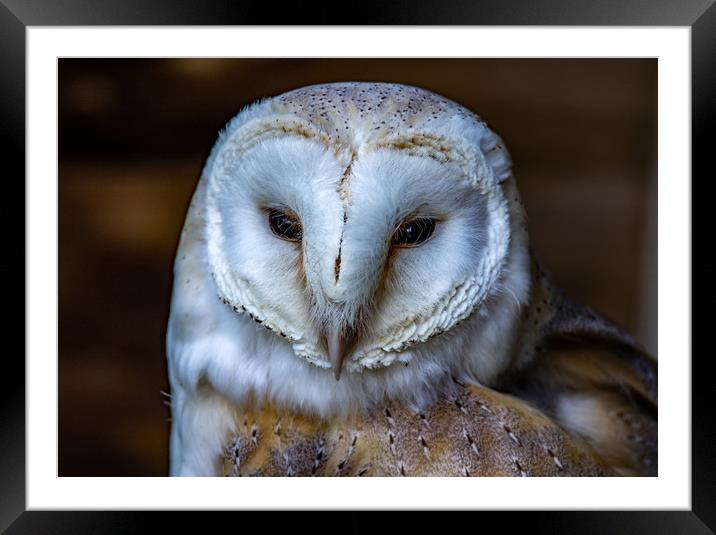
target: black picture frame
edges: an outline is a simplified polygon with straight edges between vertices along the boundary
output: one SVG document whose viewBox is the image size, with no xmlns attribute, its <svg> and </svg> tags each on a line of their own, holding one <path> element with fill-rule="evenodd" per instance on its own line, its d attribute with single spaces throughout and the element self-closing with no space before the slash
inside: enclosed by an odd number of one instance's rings
<svg viewBox="0 0 716 535">
<path fill-rule="evenodd" d="M 501 515 L 500 521 L 513 526 L 516 520 L 528 522 L 530 531 L 543 533 L 716 533 L 716 418 L 711 406 L 711 352 L 695 349 L 704 346 L 713 315 L 710 304 L 716 301 L 716 266 L 708 247 L 696 248 L 699 236 L 707 244 L 711 223 L 704 206 L 711 198 L 703 192 L 713 175 L 708 130 L 714 121 L 716 105 L 716 7 L 713 0 L 625 0 L 618 2 L 575 0 L 441 2 L 434 0 L 409 3 L 398 1 L 362 4 L 353 14 L 350 25 L 371 24 L 465 25 L 690 26 L 692 39 L 692 387 L 692 509 L 688 511 L 572 512 L 535 512 Z M 233 1 L 155 0 L 0 0 L 0 131 L 6 186 L 13 185 L 24 195 L 25 155 L 25 34 L 26 26 L 153 25 L 346 24 L 345 18 L 336 14 L 335 4 L 308 9 L 302 4 L 272 12 L 259 3 L 238 3 Z M 4 383 L 0 422 L 0 527 L 10 533 L 121 533 L 147 526 L 154 512 L 121 512 L 25 511 L 25 367 L 19 353 L 5 350 L 3 364 Z M 3 263 L 3 271 L 9 276 L 25 277 L 24 237 L 13 252 L 8 248 L 8 257 L 23 259 L 18 264 Z M 356 520 L 340 524 L 355 532 L 373 526 L 371 514 L 353 514 Z M 24 313 L 12 311 L 5 331 L 19 336 L 26 319 Z M 5 227 L 21 241 L 16 229 L 18 218 L 25 216 L 4 210 Z M 184 513 L 172 517 L 185 528 L 191 525 Z M 272 520 L 273 527 L 281 527 L 282 517 L 277 514 Z M 167 531 L 172 520 L 161 518 Z M 24 213 L 23 203 L 14 203 Z"/>
</svg>

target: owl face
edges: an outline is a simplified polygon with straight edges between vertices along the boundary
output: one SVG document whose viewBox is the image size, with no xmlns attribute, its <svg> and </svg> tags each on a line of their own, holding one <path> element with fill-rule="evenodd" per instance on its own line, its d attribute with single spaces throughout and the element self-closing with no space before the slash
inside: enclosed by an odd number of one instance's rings
<svg viewBox="0 0 716 535">
<path fill-rule="evenodd" d="M 219 298 L 237 313 L 255 321 L 291 346 L 294 354 L 321 368 L 332 368 L 337 379 L 344 368 L 352 372 L 412 361 L 415 349 L 433 337 L 446 336 L 500 290 L 510 243 L 510 212 L 501 183 L 510 175 L 509 158 L 498 137 L 469 111 L 439 96 L 416 88 L 386 84 L 333 84 L 296 90 L 246 109 L 230 123 L 214 150 L 203 173 L 207 181 L 206 234 L 209 264 Z"/>
</svg>

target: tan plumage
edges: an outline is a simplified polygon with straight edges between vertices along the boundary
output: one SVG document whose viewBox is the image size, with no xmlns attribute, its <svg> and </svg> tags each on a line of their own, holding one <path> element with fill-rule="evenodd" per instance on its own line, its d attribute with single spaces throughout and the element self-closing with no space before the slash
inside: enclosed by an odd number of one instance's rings
<svg viewBox="0 0 716 535">
<path fill-rule="evenodd" d="M 537 346 L 538 356 L 524 368 L 505 375 L 496 389 L 454 381 L 454 391 L 424 412 L 414 412 L 391 401 L 369 412 L 346 419 L 321 420 L 263 406 L 250 411 L 237 411 L 238 432 L 230 436 L 224 454 L 224 475 L 232 476 L 569 476 L 657 475 L 656 361 L 639 350 L 629 336 L 587 308 L 576 305 L 566 299 L 539 268 L 534 267 L 531 305 L 523 317 L 523 342 Z"/>
</svg>

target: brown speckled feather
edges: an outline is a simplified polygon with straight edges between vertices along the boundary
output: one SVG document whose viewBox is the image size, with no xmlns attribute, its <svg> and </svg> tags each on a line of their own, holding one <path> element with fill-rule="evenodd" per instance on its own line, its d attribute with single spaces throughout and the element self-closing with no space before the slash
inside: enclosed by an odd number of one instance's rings
<svg viewBox="0 0 716 535">
<path fill-rule="evenodd" d="M 497 476 L 612 475 L 612 469 L 594 454 L 587 444 L 571 437 L 537 410 L 515 398 L 477 385 L 462 385 L 456 398 L 443 400 L 423 413 L 413 413 L 391 404 L 357 418 L 329 424 L 303 418 L 293 418 L 268 410 L 246 417 L 246 423 L 226 450 L 225 471 L 227 475 L 292 476 Z"/>
</svg>

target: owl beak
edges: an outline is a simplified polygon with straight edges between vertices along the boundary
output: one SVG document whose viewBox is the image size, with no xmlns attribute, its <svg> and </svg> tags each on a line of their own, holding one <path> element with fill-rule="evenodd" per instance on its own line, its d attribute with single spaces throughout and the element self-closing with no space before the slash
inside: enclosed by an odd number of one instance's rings
<svg viewBox="0 0 716 535">
<path fill-rule="evenodd" d="M 333 369 L 336 380 L 340 379 L 343 363 L 352 338 L 350 334 L 340 329 L 333 327 L 329 327 L 325 335 L 329 359 Z"/>
</svg>

